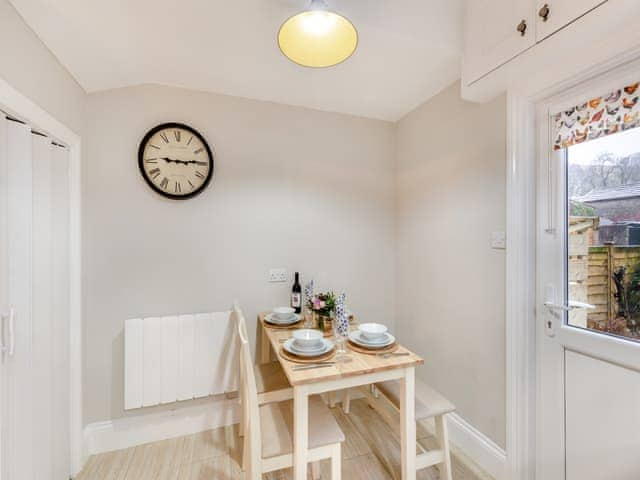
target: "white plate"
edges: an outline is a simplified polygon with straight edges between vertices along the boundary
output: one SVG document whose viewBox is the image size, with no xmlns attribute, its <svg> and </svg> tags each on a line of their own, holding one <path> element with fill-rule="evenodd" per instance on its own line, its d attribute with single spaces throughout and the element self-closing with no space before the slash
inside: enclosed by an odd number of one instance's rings
<svg viewBox="0 0 640 480">
<path fill-rule="evenodd" d="M 314 352 L 314 353 L 321 350 L 325 348 L 325 345 L 320 340 L 317 345 L 314 345 L 310 347 L 304 347 L 297 344 L 294 338 L 294 342 L 292 342 L 292 348 L 298 351 L 307 352 Z"/>
<path fill-rule="evenodd" d="M 396 339 L 390 334 L 385 332 L 385 340 L 382 342 L 371 343 L 370 341 L 363 339 L 359 330 L 355 330 L 349 334 L 349 340 L 358 345 L 366 348 L 373 349 L 378 349 L 386 347 L 394 343 Z"/>
<path fill-rule="evenodd" d="M 290 325 L 296 323 L 301 320 L 301 316 L 299 314 L 295 314 L 289 319 L 285 320 L 281 320 L 276 317 L 273 313 L 268 313 L 270 314 L 265 315 L 265 322 L 276 325 Z"/>
<path fill-rule="evenodd" d="M 297 355 L 305 355 L 314 356 L 321 355 L 325 353 L 326 353 L 326 346 L 325 344 L 321 344 L 319 348 L 311 350 L 307 350 L 298 348 L 296 345 L 292 344 L 290 347 L 292 352 L 296 354 Z"/>
<path fill-rule="evenodd" d="M 334 347 L 334 343 L 327 339 L 323 338 L 322 340 L 323 346 L 320 350 L 311 352 L 297 350 L 293 344 L 294 339 L 289 339 L 283 344 L 283 348 L 288 352 L 294 355 L 304 357 L 315 357 L 323 355 L 331 351 Z"/>
<path fill-rule="evenodd" d="M 368 338 L 362 331 L 358 330 L 356 334 L 359 340 L 363 343 L 374 345 L 380 345 L 385 343 L 388 341 L 388 337 L 386 333 L 385 334 L 381 334 L 378 338 L 372 339 L 373 338 Z"/>
</svg>

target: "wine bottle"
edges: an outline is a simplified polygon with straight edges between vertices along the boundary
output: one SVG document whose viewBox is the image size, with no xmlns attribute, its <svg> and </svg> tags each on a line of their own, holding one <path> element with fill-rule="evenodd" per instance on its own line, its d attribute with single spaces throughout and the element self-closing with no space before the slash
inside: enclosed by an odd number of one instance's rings
<svg viewBox="0 0 640 480">
<path fill-rule="evenodd" d="M 291 307 L 295 309 L 295 313 L 300 314 L 302 307 L 302 303 L 301 286 L 299 282 L 299 272 L 295 272 L 295 278 L 291 293 Z"/>
</svg>

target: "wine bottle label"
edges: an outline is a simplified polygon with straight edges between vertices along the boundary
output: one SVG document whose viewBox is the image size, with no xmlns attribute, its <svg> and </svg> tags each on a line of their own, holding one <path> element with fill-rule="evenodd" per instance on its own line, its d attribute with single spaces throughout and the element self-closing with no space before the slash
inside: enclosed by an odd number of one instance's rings
<svg viewBox="0 0 640 480">
<path fill-rule="evenodd" d="M 297 308 L 301 306 L 301 294 L 299 293 L 292 293 L 291 296 L 291 305 L 293 308 Z"/>
</svg>

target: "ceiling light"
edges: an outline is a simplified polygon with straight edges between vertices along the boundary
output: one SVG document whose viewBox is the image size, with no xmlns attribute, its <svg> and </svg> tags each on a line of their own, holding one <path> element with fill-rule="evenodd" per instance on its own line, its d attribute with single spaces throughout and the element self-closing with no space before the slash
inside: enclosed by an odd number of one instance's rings
<svg viewBox="0 0 640 480">
<path fill-rule="evenodd" d="M 293 62 L 303 66 L 321 68 L 333 66 L 342 62 L 349 58 L 355 52 L 358 42 L 358 34 L 353 24 L 347 18 L 328 10 L 325 0 L 312 0 L 309 10 L 298 14 L 285 21 L 278 32 L 278 44 L 283 54 Z"/>
</svg>

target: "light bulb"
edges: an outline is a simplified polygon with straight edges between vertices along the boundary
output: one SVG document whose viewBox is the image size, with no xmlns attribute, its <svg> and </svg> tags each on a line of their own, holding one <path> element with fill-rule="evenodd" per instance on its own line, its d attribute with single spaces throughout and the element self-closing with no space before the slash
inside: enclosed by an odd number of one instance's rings
<svg viewBox="0 0 640 480">
<path fill-rule="evenodd" d="M 329 12 L 316 10 L 304 13 L 302 20 L 302 25 L 305 30 L 311 34 L 320 36 L 329 34 L 334 29 L 336 22 L 335 16 L 330 14 Z"/>
</svg>

